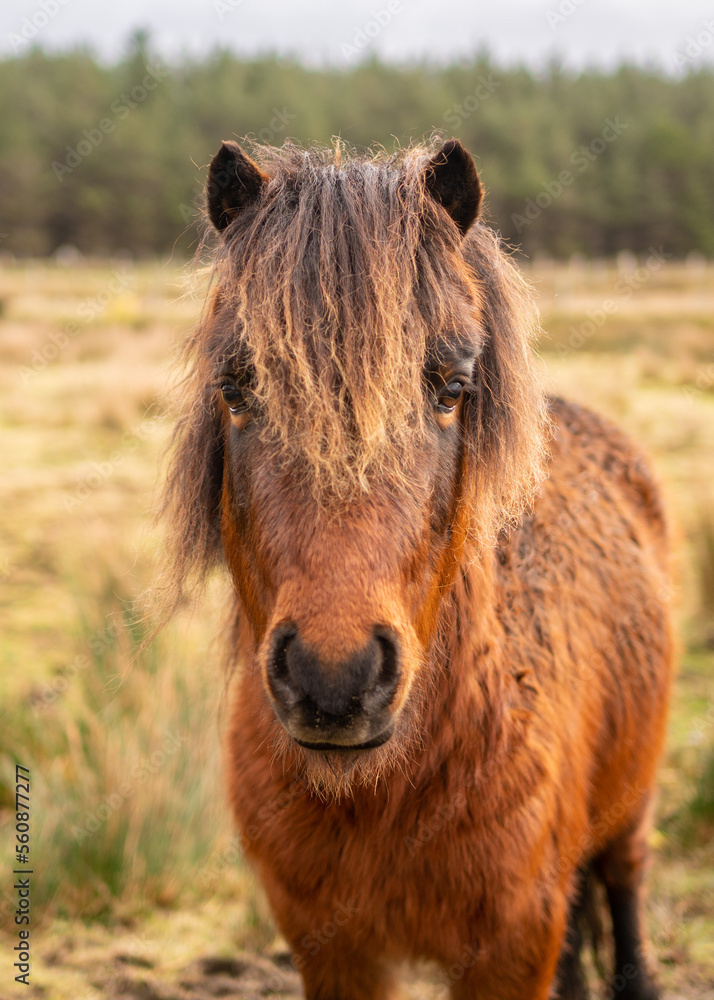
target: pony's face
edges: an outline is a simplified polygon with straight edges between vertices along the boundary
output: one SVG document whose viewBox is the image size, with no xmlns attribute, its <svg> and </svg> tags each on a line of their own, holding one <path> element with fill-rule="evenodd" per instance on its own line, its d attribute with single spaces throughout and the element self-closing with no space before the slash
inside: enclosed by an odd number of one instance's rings
<svg viewBox="0 0 714 1000">
<path fill-rule="evenodd" d="M 209 217 L 224 237 L 218 260 L 219 282 L 208 321 L 194 340 L 196 402 L 185 425 L 170 487 L 183 538 L 182 573 L 192 561 L 191 540 L 197 545 L 195 562 L 206 566 L 215 551 L 214 511 L 218 511 L 222 548 L 244 611 L 240 635 L 265 689 L 284 751 L 302 752 L 309 773 L 345 760 L 382 760 L 409 744 L 439 628 L 440 607 L 455 577 L 466 537 L 478 521 L 503 523 L 519 503 L 537 460 L 538 399 L 529 397 L 525 336 L 507 307 L 519 294 L 507 263 L 466 264 L 464 235 L 477 217 L 482 191 L 472 158 L 453 140 L 434 155 L 408 158 L 397 165 L 356 160 L 343 164 L 296 150 L 278 151 L 280 170 L 263 172 L 235 143 L 225 143 L 210 165 L 207 194 Z M 474 227 L 484 255 L 495 253 L 490 231 Z"/>
<path fill-rule="evenodd" d="M 425 362 L 422 431 L 413 433 L 411 462 L 398 478 L 372 476 L 368 491 L 331 506 L 314 495 L 313 471 L 301 456 L 287 457 L 277 445 L 261 436 L 260 403 L 251 413 L 249 384 L 243 387 L 235 371 L 220 375 L 217 384 L 225 436 L 223 491 L 221 501 L 223 547 L 250 626 L 265 689 L 277 716 L 291 738 L 305 748 L 321 751 L 373 749 L 389 740 L 431 651 L 441 601 L 452 583 L 467 529 L 466 462 L 461 417 L 471 385 L 476 349 L 472 344 L 456 342 Z"/>
</svg>

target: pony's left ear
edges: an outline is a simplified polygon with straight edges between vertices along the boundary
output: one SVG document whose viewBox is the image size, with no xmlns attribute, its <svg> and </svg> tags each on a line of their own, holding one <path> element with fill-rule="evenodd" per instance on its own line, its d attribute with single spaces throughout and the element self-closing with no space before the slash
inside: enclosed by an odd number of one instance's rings
<svg viewBox="0 0 714 1000">
<path fill-rule="evenodd" d="M 206 198 L 208 214 L 215 228 L 222 231 L 232 222 L 239 212 L 258 199 L 264 185 L 269 179 L 245 153 L 238 143 L 231 141 L 224 141 L 210 164 L 206 187 Z"/>
<path fill-rule="evenodd" d="M 431 160 L 426 171 L 426 187 L 431 194 L 446 210 L 463 234 L 467 232 L 478 216 L 483 196 L 483 189 L 472 156 L 458 140 L 453 139 L 444 143 L 441 149 Z"/>
</svg>

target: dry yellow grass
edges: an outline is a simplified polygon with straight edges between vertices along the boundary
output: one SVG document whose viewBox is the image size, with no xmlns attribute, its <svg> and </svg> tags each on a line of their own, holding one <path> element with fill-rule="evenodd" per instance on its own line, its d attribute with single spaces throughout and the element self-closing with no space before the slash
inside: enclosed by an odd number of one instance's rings
<svg viewBox="0 0 714 1000">
<path fill-rule="evenodd" d="M 220 624 L 220 582 L 196 615 L 187 612 L 132 666 L 142 629 L 128 626 L 127 602 L 150 582 L 157 536 L 147 515 L 168 430 L 167 371 L 175 349 L 199 314 L 200 291 L 187 292 L 180 266 L 120 263 L 62 269 L 47 263 L 0 269 L 0 421 L 3 459 L 0 569 L 0 821 L 8 832 L 12 754 L 35 767 L 33 844 L 38 863 L 33 981 L 53 998 L 184 995 L 161 991 L 201 955 L 270 945 L 273 935 L 260 895 L 239 863 L 223 797 L 219 745 L 222 676 L 210 643 Z M 671 818 L 692 796 L 706 745 L 714 744 L 711 589 L 701 584 L 707 573 L 705 514 L 714 507 L 714 268 L 667 263 L 637 271 L 605 265 L 544 265 L 528 270 L 539 294 L 546 334 L 540 349 L 553 390 L 609 414 L 645 446 L 661 475 L 680 534 L 680 583 L 676 597 L 686 646 L 672 714 L 669 752 L 661 774 L 662 796 L 651 911 L 653 930 L 671 996 L 704 997 L 706 984 L 714 981 L 714 854 L 701 837 L 685 854 Z M 85 841 L 72 833 L 128 780 L 132 790 Z M 148 949 L 151 971 L 115 957 L 133 950 L 127 936 Z M 127 981 L 143 976 L 154 991 L 119 993 L 117 968 Z M 0 923 L 10 878 L 4 854 L 0 897 Z M 424 984 L 413 986 L 413 996 L 432 995 Z M 191 995 L 201 996 L 200 969 Z M 109 922 L 80 927 L 78 919 Z"/>
</svg>

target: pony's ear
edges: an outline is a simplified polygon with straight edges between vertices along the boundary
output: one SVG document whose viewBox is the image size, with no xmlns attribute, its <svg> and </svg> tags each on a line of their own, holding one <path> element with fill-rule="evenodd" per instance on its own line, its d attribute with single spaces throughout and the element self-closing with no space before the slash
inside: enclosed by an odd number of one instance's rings
<svg viewBox="0 0 714 1000">
<path fill-rule="evenodd" d="M 464 235 L 477 218 L 483 195 L 483 189 L 472 156 L 457 139 L 453 139 L 446 142 L 430 161 L 426 173 L 426 187 L 436 201 L 444 207 Z"/>
<path fill-rule="evenodd" d="M 240 211 L 258 199 L 264 185 L 269 179 L 234 141 L 224 141 L 210 164 L 206 187 L 206 198 L 208 214 L 214 226 L 220 231 L 224 230 L 234 219 Z"/>
</svg>

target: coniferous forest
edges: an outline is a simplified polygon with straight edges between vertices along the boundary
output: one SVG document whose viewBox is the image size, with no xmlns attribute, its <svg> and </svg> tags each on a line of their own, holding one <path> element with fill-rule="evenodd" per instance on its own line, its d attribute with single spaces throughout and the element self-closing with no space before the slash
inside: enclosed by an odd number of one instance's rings
<svg viewBox="0 0 714 1000">
<path fill-rule="evenodd" d="M 223 138 L 247 136 L 276 145 L 286 140 L 329 143 L 334 135 L 357 147 L 380 143 L 390 149 L 436 132 L 460 138 L 475 155 L 487 190 L 488 220 L 530 256 L 611 255 L 625 248 L 643 254 L 655 245 L 678 257 L 694 251 L 714 257 L 714 69 L 697 69 L 673 78 L 660 70 L 624 65 L 610 72 L 591 70 L 575 74 L 553 64 L 540 72 L 495 64 L 485 53 L 459 64 L 394 66 L 370 60 L 347 69 L 307 67 L 280 57 L 241 58 L 227 51 L 165 63 L 153 52 L 145 34 L 136 34 L 122 59 L 109 66 L 84 49 L 50 55 L 38 48 L 0 62 L 0 249 L 19 256 L 46 255 L 69 243 L 85 254 L 190 252 L 195 248 L 205 166 Z"/>
</svg>

